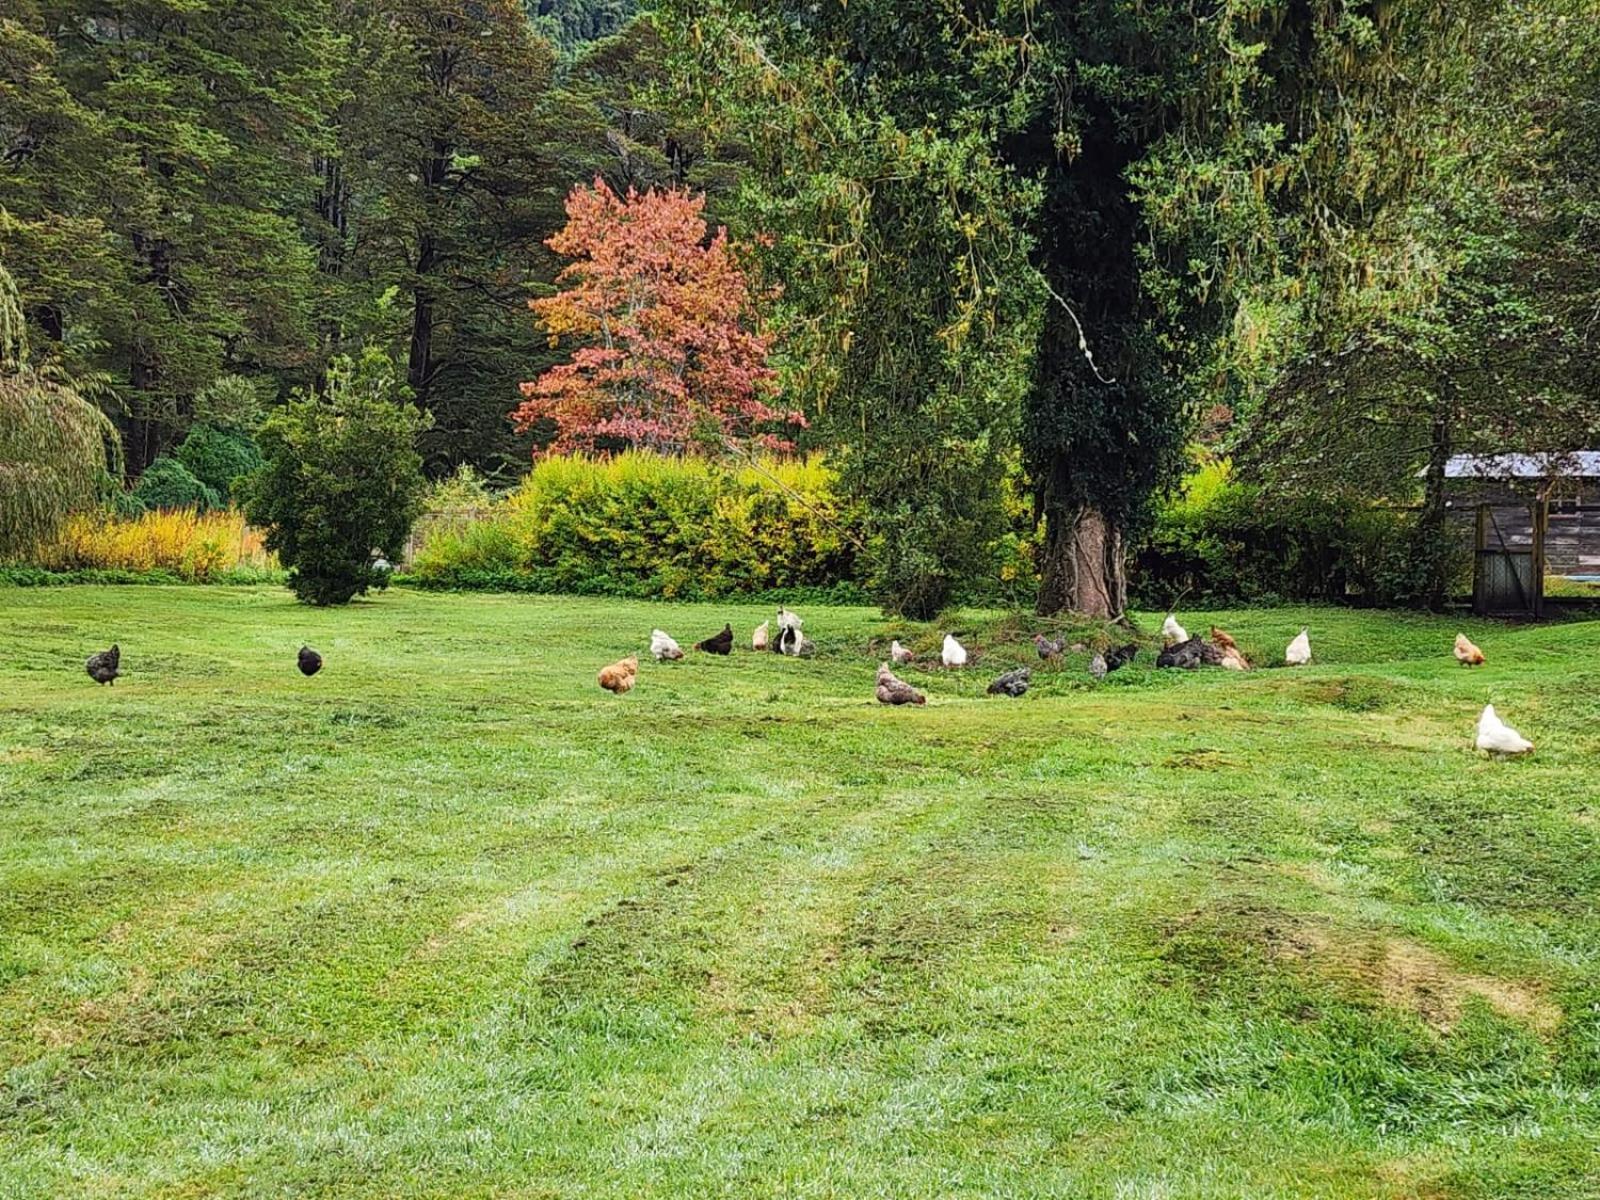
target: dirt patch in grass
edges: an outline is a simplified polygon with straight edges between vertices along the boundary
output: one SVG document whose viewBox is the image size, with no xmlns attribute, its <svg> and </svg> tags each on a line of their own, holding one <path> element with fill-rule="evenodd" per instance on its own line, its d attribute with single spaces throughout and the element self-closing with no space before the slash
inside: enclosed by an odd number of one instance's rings
<svg viewBox="0 0 1600 1200">
<path fill-rule="evenodd" d="M 1167 927 L 1163 959 L 1185 971 L 1203 991 L 1224 985 L 1230 975 L 1247 977 L 1259 968 L 1288 965 L 1326 982 L 1357 999 L 1411 1013 L 1439 1033 L 1449 1033 L 1458 1025 L 1472 1000 L 1482 1001 L 1502 1017 L 1522 1023 L 1542 1034 L 1553 1033 L 1562 1021 L 1562 1009 L 1533 984 L 1461 968 L 1439 952 L 1415 941 L 1370 930 L 1346 928 L 1267 906 L 1230 901 L 1186 914 Z"/>
</svg>

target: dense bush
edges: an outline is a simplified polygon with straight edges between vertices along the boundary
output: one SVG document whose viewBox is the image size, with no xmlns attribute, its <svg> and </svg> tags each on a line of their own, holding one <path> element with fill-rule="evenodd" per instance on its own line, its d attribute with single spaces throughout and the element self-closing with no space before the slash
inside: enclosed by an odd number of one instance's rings
<svg viewBox="0 0 1600 1200">
<path fill-rule="evenodd" d="M 518 489 L 470 521 L 435 518 L 414 565 L 414 579 L 427 585 L 690 599 L 713 598 L 789 590 L 830 589 L 855 582 L 860 522 L 833 494 L 831 473 L 818 461 L 768 461 L 735 470 L 700 461 L 629 452 L 607 460 L 556 456 L 540 461 Z"/>
<path fill-rule="evenodd" d="M 224 502 L 218 490 L 199 479 L 184 463 L 173 457 L 160 457 L 148 466 L 132 489 L 121 498 L 119 506 L 123 513 L 130 516 L 161 510 L 197 509 L 207 511 L 221 507 Z"/>
<path fill-rule="evenodd" d="M 241 477 L 249 475 L 261 466 L 262 458 L 258 447 L 249 434 L 199 423 L 191 429 L 175 453 L 175 458 L 203 485 L 210 488 L 225 502 L 233 500 L 235 484 Z"/>
<path fill-rule="evenodd" d="M 1129 582 L 1140 603 L 1167 608 L 1183 595 L 1189 603 L 1238 604 L 1278 601 L 1358 601 L 1375 604 L 1410 604 L 1426 593 L 1429 564 L 1412 553 L 1416 514 L 1327 497 L 1275 498 L 1232 478 L 1226 461 L 1207 464 L 1189 478 L 1181 494 L 1160 508 L 1152 535 L 1135 554 Z M 1452 545 L 1443 551 L 1452 557 L 1451 576 L 1459 579 L 1468 565 Z"/>
<path fill-rule="evenodd" d="M 387 587 L 389 570 L 375 563 L 374 552 L 397 561 L 401 556 L 427 490 L 415 438 L 430 422 L 407 402 L 407 392 L 387 358 L 370 351 L 359 360 L 338 358 L 330 366 L 324 395 L 298 394 L 263 424 L 259 440 L 265 464 L 243 487 L 249 520 L 268 529 L 266 543 L 289 569 L 289 585 L 302 601 L 319 605 L 342 604 L 370 589 Z"/>
<path fill-rule="evenodd" d="M 193 508 L 156 510 L 129 517 L 103 512 L 81 513 L 68 518 L 55 537 L 39 549 L 30 566 L 58 573 L 105 572 L 147 576 L 164 575 L 190 582 L 213 582 L 222 577 L 269 573 L 275 567 L 258 534 L 246 527 L 241 514 L 231 511 L 201 512 Z"/>
</svg>

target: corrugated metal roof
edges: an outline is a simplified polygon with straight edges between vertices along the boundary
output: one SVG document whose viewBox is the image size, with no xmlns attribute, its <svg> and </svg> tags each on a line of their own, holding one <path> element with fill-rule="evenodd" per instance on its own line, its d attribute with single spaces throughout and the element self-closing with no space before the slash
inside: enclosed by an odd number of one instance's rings
<svg viewBox="0 0 1600 1200">
<path fill-rule="evenodd" d="M 1511 479 L 1545 479 L 1555 477 L 1600 477 L 1600 451 L 1585 450 L 1545 454 L 1459 455 L 1448 460 L 1445 471 L 1446 478 Z"/>
</svg>

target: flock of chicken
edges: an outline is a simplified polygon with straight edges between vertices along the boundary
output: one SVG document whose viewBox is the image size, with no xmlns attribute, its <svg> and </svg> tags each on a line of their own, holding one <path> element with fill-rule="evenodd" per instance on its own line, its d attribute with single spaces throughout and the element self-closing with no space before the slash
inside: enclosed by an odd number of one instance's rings
<svg viewBox="0 0 1600 1200">
<path fill-rule="evenodd" d="M 1161 630 L 1164 647 L 1155 660 L 1159 668 L 1197 669 L 1207 664 L 1238 671 L 1250 671 L 1250 663 L 1228 632 L 1212 626 L 1209 641 L 1199 635 L 1190 636 L 1172 613 L 1167 615 Z M 752 634 L 751 649 L 793 657 L 811 657 L 816 645 L 802 633 L 803 620 L 794 612 L 780 607 L 776 618 L 777 638 L 771 636 L 772 621 L 763 622 Z M 1476 747 L 1484 752 L 1512 755 L 1531 753 L 1534 744 L 1500 720 L 1492 703 L 1484 708 L 1476 727 Z M 891 706 L 926 704 L 925 694 L 894 674 L 888 660 L 878 666 L 874 690 L 879 703 Z M 639 660 L 635 654 L 608 665 L 598 673 L 598 686 L 617 695 L 631 691 L 638 679 Z M 1097 682 L 1135 659 L 1141 647 L 1135 641 L 1093 653 L 1088 670 Z M 116 644 L 89 657 L 84 666 L 95 683 L 111 685 L 120 674 L 120 646 Z M 1029 690 L 1032 671 L 1023 665 L 1004 672 L 988 685 L 988 694 L 1021 697 Z M 654 629 L 651 636 L 650 652 L 658 662 L 681 660 L 686 656 L 679 643 L 663 630 Z M 969 661 L 968 650 L 951 634 L 945 633 L 939 658 L 944 668 L 963 668 Z M 693 645 L 696 651 L 724 656 L 732 654 L 734 635 L 730 622 L 720 632 Z M 1304 629 L 1285 647 L 1284 664 L 1299 667 L 1312 661 L 1308 631 Z M 1484 652 L 1463 634 L 1456 635 L 1453 656 L 1466 667 L 1484 664 Z M 317 674 L 324 664 L 321 655 L 305 645 L 297 653 L 297 668 L 307 677 Z M 1062 642 L 1036 634 L 1033 639 L 1040 659 L 1054 662 L 1067 648 Z M 890 646 L 890 660 L 900 666 L 915 663 L 915 655 L 895 639 Z M 1070 648 L 1080 652 L 1088 648 L 1078 643 Z"/>
<path fill-rule="evenodd" d="M 1208 665 L 1236 671 L 1250 671 L 1252 666 L 1232 636 L 1212 625 L 1209 640 L 1198 634 L 1191 636 L 1170 612 L 1161 626 L 1163 646 L 1156 659 L 1156 667 L 1193 670 Z M 890 660 L 879 663 L 874 684 L 877 701 L 887 706 L 925 705 L 927 695 L 896 675 L 890 664 L 901 666 L 915 663 L 915 655 L 897 640 L 890 643 Z M 781 607 L 776 618 L 777 639 L 771 639 L 771 621 L 764 622 L 752 633 L 751 649 L 805 658 L 815 653 L 815 645 L 803 635 L 801 617 Z M 1492 704 L 1485 707 L 1476 730 L 1476 746 L 1487 753 L 1522 754 L 1532 750 L 1534 745 L 1499 719 Z M 1136 641 L 1094 652 L 1088 665 L 1089 674 L 1097 682 L 1136 659 L 1140 649 Z M 636 684 L 639 664 L 636 654 L 608 665 L 598 673 L 599 687 L 616 694 L 628 693 Z M 988 694 L 1020 697 L 1030 689 L 1031 670 L 1023 665 L 1004 672 L 988 685 Z M 686 656 L 679 643 L 663 630 L 654 629 L 651 636 L 650 653 L 659 662 L 682 660 Z M 1304 628 L 1285 646 L 1284 663 L 1290 667 L 1310 664 L 1312 656 L 1308 630 Z M 962 668 L 968 664 L 969 652 L 953 634 L 944 634 L 939 660 L 944 668 Z M 734 634 L 730 623 L 721 632 L 693 645 L 696 651 L 726 656 L 732 653 Z M 1483 665 L 1484 653 L 1463 634 L 1457 634 L 1453 655 L 1465 666 Z M 1033 639 L 1040 659 L 1055 661 L 1068 649 L 1063 640 L 1052 640 L 1036 633 Z M 1088 648 L 1077 643 L 1070 648 L 1080 652 Z"/>
</svg>

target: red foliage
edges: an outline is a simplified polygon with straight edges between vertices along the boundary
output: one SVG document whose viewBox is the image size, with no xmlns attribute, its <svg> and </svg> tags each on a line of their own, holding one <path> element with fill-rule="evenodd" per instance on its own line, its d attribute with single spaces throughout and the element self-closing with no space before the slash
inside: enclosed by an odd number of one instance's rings
<svg viewBox="0 0 1600 1200">
<path fill-rule="evenodd" d="M 619 441 L 635 446 L 680 452 L 722 437 L 747 438 L 771 450 L 793 448 L 779 430 L 805 424 L 802 414 L 774 409 L 767 402 L 775 388 L 775 373 L 766 365 L 770 339 L 755 330 L 753 289 L 724 228 L 708 239 L 702 198 L 678 191 L 630 191 L 621 198 L 597 177 L 592 188 L 576 187 L 566 201 L 568 223 L 546 243 L 556 252 L 574 259 L 558 276 L 559 294 L 529 302 L 554 345 L 567 336 L 581 343 L 568 360 L 520 387 L 525 400 L 511 415 L 521 430 L 548 417 L 558 429 L 550 452 L 602 449 Z"/>
</svg>

